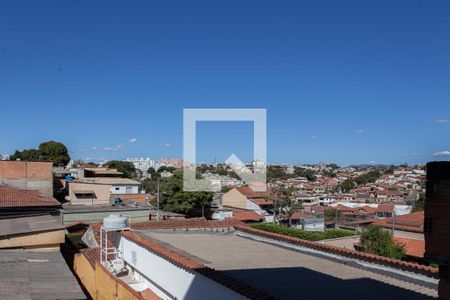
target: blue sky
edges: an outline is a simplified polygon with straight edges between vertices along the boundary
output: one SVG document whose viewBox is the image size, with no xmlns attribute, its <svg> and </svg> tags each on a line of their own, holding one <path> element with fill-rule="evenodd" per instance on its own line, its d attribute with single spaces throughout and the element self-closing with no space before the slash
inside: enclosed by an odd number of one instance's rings
<svg viewBox="0 0 450 300">
<path fill-rule="evenodd" d="M 0 154 L 10 153 L 17 149 L 35 147 L 42 141 L 53 139 L 65 142 L 74 158 L 104 159 L 137 156 L 182 157 L 182 108 L 267 108 L 268 161 L 275 162 L 316 163 L 322 160 L 346 165 L 356 163 L 411 163 L 450 159 L 450 2 L 442 0 L 426 1 L 103 1 L 75 1 L 0 1 L 0 103 L 2 126 Z M 198 125 L 198 161 L 225 160 L 232 150 L 243 160 L 251 160 L 252 124 L 219 122 Z M 449 155 L 433 156 L 437 151 Z"/>
</svg>

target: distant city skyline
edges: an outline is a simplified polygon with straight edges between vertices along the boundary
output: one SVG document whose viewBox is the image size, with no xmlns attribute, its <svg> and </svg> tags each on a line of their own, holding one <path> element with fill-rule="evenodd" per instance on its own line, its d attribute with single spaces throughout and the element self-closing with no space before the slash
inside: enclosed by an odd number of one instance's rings
<svg viewBox="0 0 450 300">
<path fill-rule="evenodd" d="M 38 146 L 41 141 L 59 140 L 69 147 L 71 157 L 87 160 L 120 159 L 139 156 L 182 158 L 182 113 L 184 108 L 266 108 L 268 118 L 267 154 L 269 163 L 316 163 L 323 161 L 340 165 L 422 163 L 433 160 L 450 160 L 450 29 L 448 25 L 450 1 L 378 1 L 373 3 L 324 1 L 275 3 L 268 1 L 245 1 L 178 3 L 118 2 L 98 3 L 42 1 L 23 4 L 11 1 L 0 2 L 0 95 L 2 118 L 1 154 Z M 233 152 L 244 161 L 252 161 L 252 125 L 246 124 L 198 124 L 198 161 L 223 161 Z"/>
</svg>

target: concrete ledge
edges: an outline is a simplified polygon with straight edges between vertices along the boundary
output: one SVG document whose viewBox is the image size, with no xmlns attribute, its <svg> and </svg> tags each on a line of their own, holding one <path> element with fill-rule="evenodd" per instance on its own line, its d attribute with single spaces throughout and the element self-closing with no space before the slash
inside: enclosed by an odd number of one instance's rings
<svg viewBox="0 0 450 300">
<path fill-rule="evenodd" d="M 427 266 L 395 259 L 365 253 L 320 243 L 282 235 L 252 228 L 247 226 L 242 226 L 238 225 L 234 227 L 239 231 L 266 238 L 272 239 L 290 244 L 296 245 L 312 249 L 337 255 L 356 259 L 368 262 L 386 266 L 404 271 L 420 274 L 433 278 L 438 278 L 438 270 Z"/>
</svg>

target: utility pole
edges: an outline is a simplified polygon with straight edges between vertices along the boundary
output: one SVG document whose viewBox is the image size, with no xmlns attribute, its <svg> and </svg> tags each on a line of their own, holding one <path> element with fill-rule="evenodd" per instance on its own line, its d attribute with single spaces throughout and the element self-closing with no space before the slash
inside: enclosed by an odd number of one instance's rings
<svg viewBox="0 0 450 300">
<path fill-rule="evenodd" d="M 392 236 L 394 236 L 395 228 L 395 218 L 396 216 L 395 209 L 394 207 L 392 214 Z"/>
<path fill-rule="evenodd" d="M 160 221 L 160 180 L 158 177 L 157 184 L 157 221 Z"/>
<path fill-rule="evenodd" d="M 336 206 L 335 213 L 336 211 L 335 216 L 335 222 L 334 229 L 336 230 L 337 229 L 338 215 L 339 212 L 337 207 Z"/>
</svg>

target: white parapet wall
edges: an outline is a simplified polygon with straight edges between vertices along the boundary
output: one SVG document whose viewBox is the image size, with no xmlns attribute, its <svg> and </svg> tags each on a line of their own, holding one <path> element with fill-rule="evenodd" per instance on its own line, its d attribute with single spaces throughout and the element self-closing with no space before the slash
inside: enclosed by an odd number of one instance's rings
<svg viewBox="0 0 450 300">
<path fill-rule="evenodd" d="M 212 280 L 195 271 L 181 266 L 159 255 L 127 238 L 122 236 L 118 241 L 118 247 L 123 254 L 123 258 L 126 264 L 134 269 L 137 277 L 142 284 L 136 285 L 140 289 L 149 288 L 159 296 L 164 299 L 213 299 L 217 300 L 246 299 L 245 297 L 219 283 Z"/>
</svg>

